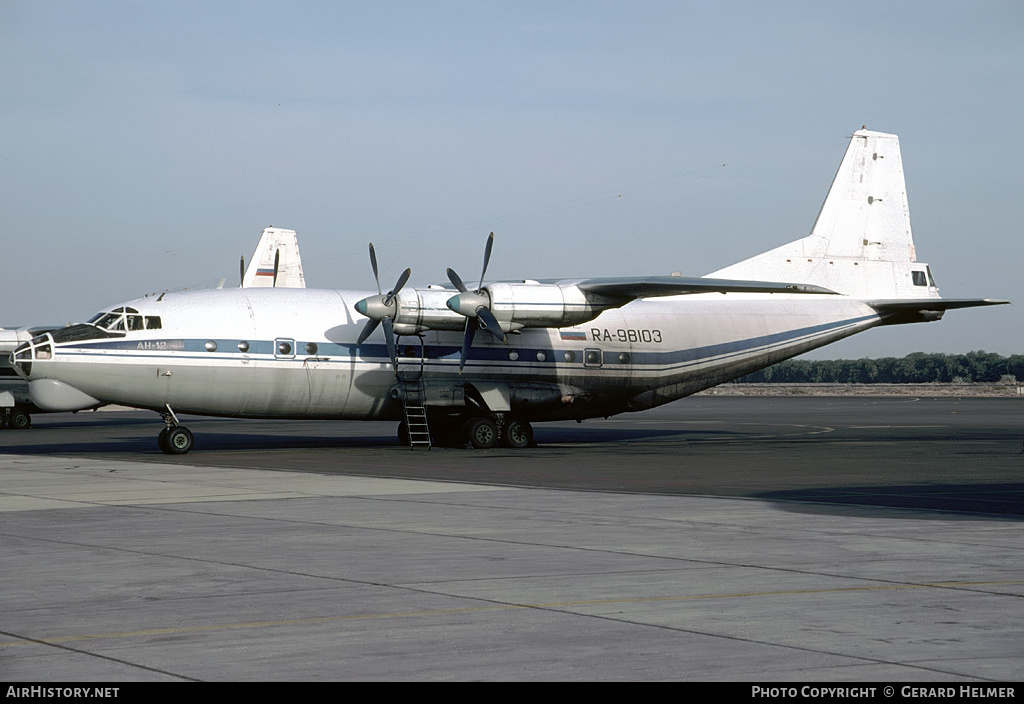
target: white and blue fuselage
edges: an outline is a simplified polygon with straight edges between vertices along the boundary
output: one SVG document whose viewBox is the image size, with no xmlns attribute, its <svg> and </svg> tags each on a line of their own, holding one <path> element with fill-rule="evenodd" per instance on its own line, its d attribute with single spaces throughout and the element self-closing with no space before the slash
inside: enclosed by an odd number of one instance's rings
<svg viewBox="0 0 1024 704">
<path fill-rule="evenodd" d="M 353 308 L 368 292 L 306 289 L 235 289 L 178 293 L 124 303 L 144 318 L 160 320 L 158 329 L 116 330 L 103 337 L 50 344 L 48 359 L 35 355 L 28 377 L 34 382 L 52 378 L 100 402 L 160 410 L 169 405 L 177 412 L 241 417 L 351 419 L 400 419 L 403 413 L 395 391 L 398 381 L 381 334 L 356 345 L 364 320 Z M 460 374 L 461 333 L 441 330 L 397 337 L 399 373 L 410 379 L 422 374 L 430 406 L 463 405 L 465 384 L 499 389 L 511 412 L 531 420 L 582 419 L 650 408 L 688 395 L 879 324 L 883 316 L 863 302 L 840 296 L 771 294 L 700 294 L 638 301 L 602 313 L 592 321 L 566 329 L 525 328 L 502 343 L 479 335 Z"/>
<path fill-rule="evenodd" d="M 659 406 L 878 325 L 938 320 L 947 309 L 1004 303 L 986 299 L 941 299 L 928 266 L 916 260 L 897 136 L 864 130 L 855 132 L 810 235 L 703 277 L 652 277 L 491 283 L 470 292 L 453 271 L 448 272 L 454 288 L 403 289 L 408 269 L 389 293 L 295 288 L 249 288 L 173 293 L 131 301 L 97 315 L 91 322 L 37 336 L 14 351 L 12 363 L 29 384 L 33 403 L 47 410 L 76 410 L 107 403 L 160 411 L 168 425 L 158 442 L 165 452 L 187 452 L 192 443 L 188 429 L 179 429 L 176 412 L 254 418 L 403 419 L 405 437 L 426 433 L 428 416 L 432 417 L 431 433 L 487 447 L 497 439 L 514 448 L 532 442 L 530 422 L 607 416 Z M 370 256 L 376 277 L 376 258 L 371 244 Z M 492 247 L 488 240 L 483 272 Z"/>
</svg>

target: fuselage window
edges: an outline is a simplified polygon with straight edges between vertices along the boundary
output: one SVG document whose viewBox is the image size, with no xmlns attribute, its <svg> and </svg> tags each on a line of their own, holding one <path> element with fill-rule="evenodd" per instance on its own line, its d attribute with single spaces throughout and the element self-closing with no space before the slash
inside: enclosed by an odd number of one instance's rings
<svg viewBox="0 0 1024 704">
<path fill-rule="evenodd" d="M 927 286 L 927 281 L 925 273 L 922 271 L 916 271 L 912 271 L 913 284 L 916 286 Z"/>
<path fill-rule="evenodd" d="M 161 318 L 158 316 L 145 316 L 145 324 L 147 330 L 152 330 L 161 329 Z"/>
<path fill-rule="evenodd" d="M 316 355 L 318 351 L 318 347 L 316 343 L 311 342 L 306 344 L 305 350 L 308 355 Z"/>
</svg>

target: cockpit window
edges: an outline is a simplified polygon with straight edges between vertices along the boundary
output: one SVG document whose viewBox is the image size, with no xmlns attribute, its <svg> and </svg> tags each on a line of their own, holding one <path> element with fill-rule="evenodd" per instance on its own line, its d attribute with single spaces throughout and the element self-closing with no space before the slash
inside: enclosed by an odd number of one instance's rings
<svg viewBox="0 0 1024 704">
<path fill-rule="evenodd" d="M 54 341 L 59 344 L 62 343 L 73 342 L 112 337 L 124 337 L 123 333 L 120 334 L 106 331 L 91 324 L 77 324 L 68 327 L 53 331 L 51 334 Z"/>
<path fill-rule="evenodd" d="M 161 329 L 160 316 L 142 316 L 132 307 L 119 307 L 110 312 L 102 312 L 94 316 L 88 322 L 100 328 L 111 331 L 135 331 Z"/>
<path fill-rule="evenodd" d="M 109 330 L 124 330 L 124 317 L 122 313 L 116 312 L 108 313 L 99 318 L 94 324 L 98 327 Z"/>
<path fill-rule="evenodd" d="M 912 271 L 912 278 L 914 286 L 927 286 L 927 281 L 925 273 L 926 272 L 914 270 L 916 271 Z"/>
</svg>

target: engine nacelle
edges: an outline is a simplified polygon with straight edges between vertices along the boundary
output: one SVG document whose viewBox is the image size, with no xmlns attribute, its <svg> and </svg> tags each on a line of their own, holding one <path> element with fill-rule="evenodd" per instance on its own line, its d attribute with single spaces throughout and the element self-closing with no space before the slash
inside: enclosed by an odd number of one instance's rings
<svg viewBox="0 0 1024 704">
<path fill-rule="evenodd" d="M 495 283 L 485 286 L 484 290 L 490 299 L 490 309 L 506 332 L 527 327 L 557 328 L 574 326 L 592 320 L 609 308 L 616 307 L 623 302 L 586 293 L 574 285 L 547 284 L 525 281 L 520 283 Z"/>
<path fill-rule="evenodd" d="M 625 300 L 587 293 L 573 284 L 561 285 L 526 281 L 513 283 L 494 283 L 484 286 L 482 297 L 489 302 L 489 307 L 505 333 L 528 327 L 554 328 L 569 327 L 590 321 L 608 309 L 623 305 Z M 448 288 L 431 287 L 426 289 L 404 289 L 395 297 L 393 319 L 394 331 L 398 334 L 416 334 L 428 330 L 446 330 L 461 331 L 465 329 L 467 315 L 473 311 L 461 313 L 453 311 L 446 303 L 459 293 Z"/>
<path fill-rule="evenodd" d="M 428 330 L 448 330 L 463 331 L 466 324 L 466 318 L 450 310 L 446 304 L 455 291 L 440 287 L 430 287 L 426 289 L 407 289 L 400 291 L 396 298 L 397 310 L 393 321 L 396 334 L 416 334 Z"/>
</svg>

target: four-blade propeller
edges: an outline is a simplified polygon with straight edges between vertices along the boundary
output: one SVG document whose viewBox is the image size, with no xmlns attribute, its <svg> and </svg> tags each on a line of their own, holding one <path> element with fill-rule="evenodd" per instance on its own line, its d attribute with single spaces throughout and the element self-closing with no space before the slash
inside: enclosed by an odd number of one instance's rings
<svg viewBox="0 0 1024 704">
<path fill-rule="evenodd" d="M 469 291 L 457 273 L 451 268 L 446 269 L 449 279 L 460 293 L 450 298 L 446 304 L 449 309 L 467 318 L 459 369 L 461 373 L 464 367 L 477 329 L 483 329 L 491 333 L 503 343 L 507 338 L 490 308 L 490 297 L 484 292 L 483 283 L 492 250 L 494 236 L 492 231 L 489 236 L 486 244 L 480 282 L 476 291 Z"/>
<path fill-rule="evenodd" d="M 450 298 L 446 304 L 449 309 L 467 318 L 459 369 L 463 370 L 477 329 L 487 330 L 503 343 L 506 339 L 505 333 L 490 308 L 490 298 L 482 286 L 493 246 L 493 231 L 489 236 L 486 244 L 480 283 L 475 291 L 470 291 L 452 268 L 447 269 L 448 278 L 460 293 Z M 370 319 L 359 335 L 356 345 L 362 345 L 378 326 L 382 325 L 388 351 L 393 367 L 397 370 L 397 353 L 394 330 L 394 320 L 399 312 L 397 296 L 411 276 L 411 269 L 406 269 L 400 276 L 394 287 L 386 294 L 381 292 L 377 261 L 373 244 L 369 244 L 370 259 L 379 295 L 362 299 L 354 305 L 357 311 Z"/>
<path fill-rule="evenodd" d="M 369 243 L 369 249 L 370 259 L 379 295 L 369 297 L 359 301 L 354 305 L 357 311 L 370 319 L 363 329 L 357 340 L 357 345 L 361 345 L 373 332 L 379 324 L 383 326 L 384 333 L 388 351 L 393 366 L 397 371 L 397 353 L 393 325 L 393 319 L 397 316 L 398 308 L 397 296 L 408 280 L 411 274 L 411 268 L 405 269 L 399 277 L 394 287 L 386 294 L 381 293 L 377 261 L 373 244 Z"/>
</svg>

